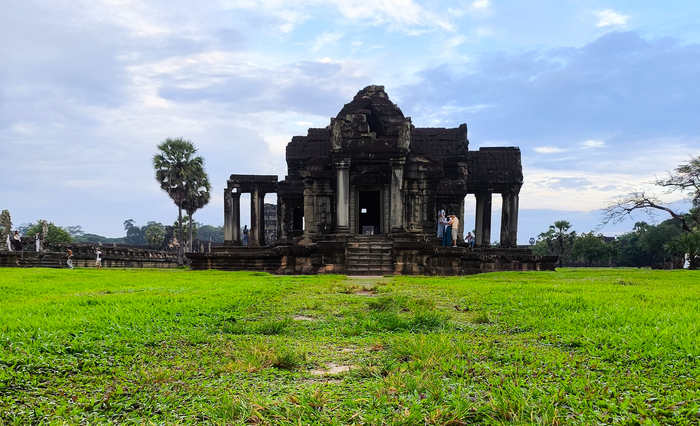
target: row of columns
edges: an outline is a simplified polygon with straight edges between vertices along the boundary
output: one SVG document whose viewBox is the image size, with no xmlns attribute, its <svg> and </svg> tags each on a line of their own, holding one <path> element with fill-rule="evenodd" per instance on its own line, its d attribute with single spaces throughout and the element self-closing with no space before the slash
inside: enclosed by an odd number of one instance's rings
<svg viewBox="0 0 700 426">
<path fill-rule="evenodd" d="M 350 160 L 340 160 L 335 163 L 337 187 L 336 196 L 337 213 L 336 232 L 341 233 L 350 233 L 349 213 L 350 185 L 349 170 L 350 164 Z M 405 159 L 391 159 L 392 175 L 390 193 L 390 205 L 391 205 L 389 226 L 391 232 L 398 232 L 404 229 L 404 209 L 403 182 Z"/>
<path fill-rule="evenodd" d="M 519 196 L 517 192 L 514 191 L 502 194 L 501 226 L 500 235 L 500 243 L 502 247 L 517 247 L 517 241 L 518 216 L 519 212 Z M 479 247 L 490 247 L 491 231 L 492 201 L 492 193 L 488 192 L 476 194 L 475 237 L 475 245 Z"/>
<path fill-rule="evenodd" d="M 224 242 L 229 244 L 238 245 L 242 245 L 242 237 L 240 229 L 240 200 L 241 192 L 237 192 L 236 188 L 232 189 L 226 188 L 224 191 Z M 254 187 L 251 191 L 251 224 L 248 236 L 248 245 L 255 246 L 266 246 L 264 224 L 264 202 L 265 192 L 258 188 Z"/>
</svg>

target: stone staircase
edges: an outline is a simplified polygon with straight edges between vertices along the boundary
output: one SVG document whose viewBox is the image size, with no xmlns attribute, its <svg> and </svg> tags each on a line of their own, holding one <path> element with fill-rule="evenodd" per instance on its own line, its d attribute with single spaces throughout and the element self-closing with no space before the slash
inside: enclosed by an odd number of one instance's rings
<svg viewBox="0 0 700 426">
<path fill-rule="evenodd" d="M 390 275 L 394 273 L 393 247 L 393 242 L 382 236 L 357 236 L 346 243 L 346 274 L 349 275 L 371 276 Z"/>
</svg>

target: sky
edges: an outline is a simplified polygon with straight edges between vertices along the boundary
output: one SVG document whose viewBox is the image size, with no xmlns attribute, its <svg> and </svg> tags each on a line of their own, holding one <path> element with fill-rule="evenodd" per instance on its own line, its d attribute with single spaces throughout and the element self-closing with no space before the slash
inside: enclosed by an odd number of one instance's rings
<svg viewBox="0 0 700 426">
<path fill-rule="evenodd" d="M 600 229 L 601 211 L 613 198 L 633 190 L 656 190 L 650 183 L 700 152 L 700 1 L 510 0 L 441 1 L 429 0 L 375 0 L 367 3 L 332 0 L 203 0 L 196 2 L 176 0 L 5 0 L 0 17 L 0 157 L 5 164 L 0 180 L 0 209 L 10 210 L 14 227 L 41 219 L 110 237 L 124 236 L 124 221 L 173 223 L 178 210 L 155 180 L 152 159 L 158 144 L 168 137 L 191 139 L 204 159 L 212 186 L 212 202 L 194 215 L 198 223 L 223 225 L 223 191 L 229 174 L 286 174 L 284 148 L 294 135 L 305 135 L 309 127 L 324 127 L 361 88 L 379 84 L 417 127 L 454 127 L 467 123 L 471 150 L 489 146 L 520 146 L 525 180 L 520 196 L 519 243 L 525 243 L 557 220 L 568 220 L 579 233 L 596 229 L 608 236 L 631 230 L 635 219 Z M 495 196 L 493 239 L 497 239 L 499 202 Z M 473 200 L 468 198 L 465 222 L 473 223 Z M 249 220 L 248 199 L 242 199 L 242 225 Z"/>
</svg>

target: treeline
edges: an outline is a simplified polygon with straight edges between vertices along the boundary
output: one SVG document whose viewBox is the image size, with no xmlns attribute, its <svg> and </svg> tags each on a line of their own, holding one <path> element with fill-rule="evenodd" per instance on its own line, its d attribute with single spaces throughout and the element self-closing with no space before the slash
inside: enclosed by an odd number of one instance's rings
<svg viewBox="0 0 700 426">
<path fill-rule="evenodd" d="M 138 226 L 133 219 L 129 219 L 124 222 L 125 235 L 122 237 L 112 238 L 85 232 L 80 225 L 60 227 L 51 222 L 46 222 L 48 232 L 44 236 L 43 219 L 33 223 L 23 224 L 18 229 L 21 235 L 32 236 L 39 232 L 45 242 L 54 243 L 66 242 L 64 243 L 123 244 L 146 246 L 156 249 L 161 248 L 166 236 L 166 226 L 156 221 L 149 221 L 144 225 Z M 224 233 L 223 226 L 206 225 L 196 222 L 192 222 L 192 233 L 194 241 L 221 243 L 224 239 Z M 189 237 L 189 218 L 185 216 L 187 223 L 183 225 L 183 236 L 182 241 L 187 245 Z M 171 231 L 174 237 L 178 238 L 179 234 L 177 222 L 174 222 Z"/>
<path fill-rule="evenodd" d="M 684 232 L 682 221 L 672 218 L 655 225 L 644 222 L 636 222 L 632 230 L 616 237 L 606 237 L 601 234 L 593 232 L 578 234 L 571 230 L 571 224 L 567 221 L 557 221 L 545 232 L 541 233 L 532 248 L 534 255 L 559 255 L 559 266 L 578 264 L 605 266 L 654 267 L 662 267 L 675 260 L 684 262 L 687 254 L 696 253 L 700 244 L 700 232 Z"/>
</svg>

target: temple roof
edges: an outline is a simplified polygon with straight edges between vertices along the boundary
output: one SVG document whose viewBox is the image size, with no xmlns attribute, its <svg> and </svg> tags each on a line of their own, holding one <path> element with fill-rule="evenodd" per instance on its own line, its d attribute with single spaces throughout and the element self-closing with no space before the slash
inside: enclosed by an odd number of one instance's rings
<svg viewBox="0 0 700 426">
<path fill-rule="evenodd" d="M 336 117 L 336 119 L 348 120 L 348 115 L 363 114 L 366 116 L 371 131 L 376 132 L 378 136 L 390 135 L 395 136 L 398 132 L 398 128 L 404 123 L 405 118 L 400 108 L 391 101 L 384 89 L 384 86 L 376 85 L 370 85 L 359 91 L 355 96 L 352 101 L 344 105 Z"/>
</svg>

